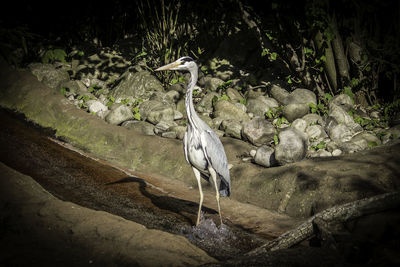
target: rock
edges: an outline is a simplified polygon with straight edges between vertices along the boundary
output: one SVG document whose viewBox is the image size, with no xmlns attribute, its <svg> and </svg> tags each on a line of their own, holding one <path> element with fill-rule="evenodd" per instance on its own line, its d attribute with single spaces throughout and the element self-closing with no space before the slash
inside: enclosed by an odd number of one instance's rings
<svg viewBox="0 0 400 267">
<path fill-rule="evenodd" d="M 287 98 L 288 104 L 306 104 L 308 107 L 310 103 L 317 105 L 316 95 L 312 91 L 305 89 L 297 89 L 290 93 L 290 94 Z"/>
<path fill-rule="evenodd" d="M 239 102 L 233 104 L 244 112 L 246 113 L 247 111 L 247 109 L 245 105 L 241 103 L 237 103 Z"/>
<path fill-rule="evenodd" d="M 56 69 L 53 65 L 49 64 L 33 63 L 29 65 L 29 67 L 33 75 L 35 75 L 39 81 L 43 82 L 44 84 L 53 89 L 58 91 L 62 88 L 61 86 L 70 80 L 70 78 L 68 72 L 64 70 L 58 69 Z"/>
<path fill-rule="evenodd" d="M 307 114 L 309 111 L 309 106 L 308 104 L 296 103 L 292 103 L 285 106 L 284 106 L 283 110 L 283 114 L 286 119 L 290 122 L 294 121 L 295 119 L 300 118 Z"/>
<path fill-rule="evenodd" d="M 340 107 L 347 112 L 353 109 L 353 102 L 349 95 L 345 94 L 340 94 L 331 98 L 329 102 L 329 109 L 331 109 L 331 105 L 335 105 Z"/>
<path fill-rule="evenodd" d="M 175 83 L 171 85 L 168 89 L 168 91 L 176 91 L 182 94 L 184 94 L 186 88 L 184 84 L 180 83 Z"/>
<path fill-rule="evenodd" d="M 179 120 L 183 118 L 183 114 L 179 111 L 178 110 L 174 110 L 174 120 Z"/>
<path fill-rule="evenodd" d="M 311 125 L 306 128 L 306 131 L 305 131 L 308 136 L 308 138 L 312 140 L 319 141 L 327 137 L 327 135 L 325 131 L 322 126 L 318 125 Z"/>
<path fill-rule="evenodd" d="M 354 134 L 354 132 L 347 126 L 343 124 L 339 124 L 335 126 L 331 128 L 330 128 L 328 133 L 330 138 L 336 143 L 340 145 L 351 140 L 351 139 Z"/>
<path fill-rule="evenodd" d="M 361 132 L 352 137 L 351 142 L 359 146 L 361 151 L 362 150 L 369 148 L 372 148 L 381 144 L 381 140 L 376 136 L 370 133 L 366 132 Z"/>
<path fill-rule="evenodd" d="M 215 107 L 215 111 L 214 113 L 215 117 L 220 117 L 224 119 L 222 120 L 232 120 L 243 121 L 247 121 L 250 119 L 248 115 L 241 109 L 234 104 L 226 100 L 221 100 L 216 103 Z"/>
<path fill-rule="evenodd" d="M 225 120 L 222 122 L 222 126 L 224 130 L 226 135 L 229 136 L 239 139 L 241 139 L 242 124 L 239 122 L 235 120 Z"/>
<path fill-rule="evenodd" d="M 169 130 L 175 132 L 176 136 L 176 138 L 180 139 L 181 141 L 184 137 L 184 133 L 185 135 L 186 129 L 188 127 L 184 126 L 174 126 L 169 129 Z"/>
<path fill-rule="evenodd" d="M 119 105 L 119 106 L 111 110 L 107 116 L 105 118 L 106 121 L 111 124 L 118 125 L 123 122 L 129 120 L 134 119 L 133 113 L 132 112 L 130 108 L 124 105 Z"/>
<path fill-rule="evenodd" d="M 172 100 L 173 103 L 175 103 L 179 100 L 180 96 L 179 92 L 174 90 L 169 90 L 166 94 L 167 97 Z"/>
<path fill-rule="evenodd" d="M 60 86 L 60 88 L 63 88 L 67 90 L 67 93 L 64 95 L 67 97 L 72 95 L 76 95 L 80 93 L 81 88 L 78 82 L 74 80 L 68 80 L 70 81 L 63 82 Z M 81 83 L 86 90 L 87 92 L 87 88 Z"/>
<path fill-rule="evenodd" d="M 255 149 L 251 149 L 253 150 L 250 150 L 249 155 L 250 153 L 250 156 L 254 158 L 257 152 Z"/>
<path fill-rule="evenodd" d="M 286 90 L 277 85 L 273 85 L 270 90 L 272 97 L 280 103 L 284 105 L 288 104 L 289 103 L 288 100 L 289 92 Z"/>
<path fill-rule="evenodd" d="M 143 71 L 134 73 L 127 71 L 121 76 L 120 81 L 117 86 L 114 87 L 111 95 L 115 98 L 116 102 L 118 102 L 124 99 L 147 99 L 156 91 L 163 91 L 163 87 L 159 80 L 146 71 Z"/>
<path fill-rule="evenodd" d="M 291 126 L 295 129 L 301 132 L 305 132 L 306 129 L 309 124 L 305 121 L 307 120 L 301 119 L 300 118 L 293 121 Z"/>
<path fill-rule="evenodd" d="M 90 100 L 86 102 L 86 103 L 88 107 L 89 112 L 97 113 L 98 112 L 102 111 L 106 111 L 109 109 L 104 104 L 97 100 Z"/>
<path fill-rule="evenodd" d="M 175 97 L 169 93 L 170 92 L 166 93 L 163 91 L 155 91 L 149 98 L 149 100 L 153 100 L 158 101 L 166 105 L 173 106 L 175 106 L 175 101 L 173 97 Z M 174 91 L 169 91 L 172 92 Z"/>
<path fill-rule="evenodd" d="M 252 120 L 245 123 L 244 122 L 242 133 L 243 133 L 243 137 L 249 141 L 253 144 L 257 146 L 260 146 L 264 144 L 268 144 L 270 142 L 274 140 L 274 136 L 276 135 L 276 130 L 274 126 L 268 121 L 262 118 L 256 118 Z"/>
<path fill-rule="evenodd" d="M 214 119 L 211 119 L 208 115 L 202 114 L 198 114 L 201 120 L 202 120 L 208 125 L 212 128 L 214 129 L 218 129 L 223 120 L 223 119 L 219 117 Z"/>
<path fill-rule="evenodd" d="M 196 108 L 197 111 L 201 113 L 204 112 L 212 112 L 213 110 L 213 101 L 214 97 L 219 98 L 220 96 L 218 93 L 214 92 L 208 92 L 201 100 L 197 105 Z"/>
<path fill-rule="evenodd" d="M 320 157 L 331 157 L 332 155 L 331 153 L 323 149 L 319 149 L 316 153 L 317 156 Z"/>
<path fill-rule="evenodd" d="M 367 147 L 368 149 L 368 144 L 366 140 L 362 139 L 358 139 L 360 140 L 353 141 L 349 141 L 341 144 L 340 146 L 344 152 L 345 151 L 347 153 L 353 153 L 358 151 L 365 150 Z"/>
<path fill-rule="evenodd" d="M 160 102 L 156 100 L 150 100 L 142 103 L 139 107 L 139 111 L 142 119 L 151 122 L 152 124 L 156 124 L 162 120 L 167 121 L 173 121 L 175 113 L 173 108 Z"/>
<path fill-rule="evenodd" d="M 275 158 L 274 149 L 266 145 L 264 145 L 258 148 L 254 158 L 255 163 L 256 163 L 262 166 L 268 167 L 272 167 L 277 165 L 277 162 Z"/>
<path fill-rule="evenodd" d="M 224 81 L 218 78 L 212 77 L 204 77 L 205 87 L 206 90 L 215 91 L 216 91 L 218 87 L 224 83 Z"/>
<path fill-rule="evenodd" d="M 284 165 L 288 163 L 292 163 L 301 160 L 305 157 L 307 149 L 306 141 L 304 139 L 301 133 L 291 127 L 289 127 L 284 130 L 280 132 L 278 136 L 279 140 L 278 144 L 275 148 L 275 157 L 277 161 L 280 165 Z"/>
<path fill-rule="evenodd" d="M 182 99 L 180 100 L 176 103 L 176 110 L 183 114 L 185 118 L 186 116 L 185 100 L 183 99 Z"/>
<path fill-rule="evenodd" d="M 320 125 L 324 127 L 325 127 L 326 124 L 323 118 L 319 115 L 314 113 L 310 113 L 302 117 L 302 119 L 306 121 L 307 126 L 313 125 L 316 124 Z"/>
<path fill-rule="evenodd" d="M 340 156 L 342 153 L 343 152 L 339 149 L 335 149 L 331 152 L 332 156 Z"/>
<path fill-rule="evenodd" d="M 260 96 L 256 98 L 255 99 L 251 98 L 247 100 L 246 107 L 247 107 L 247 111 L 252 113 L 256 116 L 263 117 L 265 116 L 265 114 L 269 109 L 274 108 L 279 106 L 278 102 L 275 99 L 263 96 Z"/>
<path fill-rule="evenodd" d="M 241 93 L 237 90 L 232 88 L 228 88 L 226 91 L 226 95 L 228 96 L 231 101 L 236 102 L 240 102 L 244 100 L 244 98 Z"/>
<path fill-rule="evenodd" d="M 343 109 L 340 107 L 334 104 L 330 104 L 330 108 L 328 114 L 329 117 L 334 118 L 337 123 L 346 125 L 347 126 L 355 130 L 356 131 L 362 131 L 362 127 L 354 122 L 353 118 Z"/>
<path fill-rule="evenodd" d="M 164 132 L 166 132 L 172 127 L 179 126 L 173 121 L 166 121 L 162 120 L 156 124 L 155 127 L 155 132 L 156 134 Z"/>
<path fill-rule="evenodd" d="M 123 122 L 121 126 L 125 127 L 126 128 L 145 135 L 155 135 L 154 130 L 155 126 L 150 123 L 143 121 L 130 120 L 128 121 Z"/>
<path fill-rule="evenodd" d="M 177 136 L 175 132 L 173 131 L 167 131 L 169 132 L 164 132 L 160 135 L 165 138 L 176 139 Z"/>
</svg>

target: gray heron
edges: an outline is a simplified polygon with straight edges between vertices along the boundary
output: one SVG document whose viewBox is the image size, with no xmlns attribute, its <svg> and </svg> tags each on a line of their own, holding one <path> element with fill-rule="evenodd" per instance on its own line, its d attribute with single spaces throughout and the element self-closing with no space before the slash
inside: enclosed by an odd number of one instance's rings
<svg viewBox="0 0 400 267">
<path fill-rule="evenodd" d="M 216 197 L 221 224 L 222 220 L 219 196 L 230 196 L 230 176 L 227 158 L 222 143 L 215 133 L 204 121 L 200 119 L 194 108 L 192 97 L 194 88 L 198 78 L 198 69 L 197 65 L 191 57 L 184 56 L 174 62 L 156 69 L 156 71 L 171 70 L 186 71 L 190 72 L 191 78 L 186 91 L 185 104 L 188 121 L 187 129 L 183 139 L 185 159 L 192 167 L 193 171 L 198 183 L 200 197 L 198 213 L 196 225 L 199 225 L 201 212 L 201 208 L 203 203 L 203 193 L 201 183 L 201 176 L 208 181 L 211 176 L 216 192 Z M 217 178 L 220 183 L 218 189 Z"/>
</svg>

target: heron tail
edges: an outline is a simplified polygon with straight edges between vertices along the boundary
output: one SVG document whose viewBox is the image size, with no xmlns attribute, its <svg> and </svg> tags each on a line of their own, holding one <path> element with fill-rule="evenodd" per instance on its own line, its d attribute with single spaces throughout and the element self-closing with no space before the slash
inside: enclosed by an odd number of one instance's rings
<svg viewBox="0 0 400 267">
<path fill-rule="evenodd" d="M 229 197 L 230 195 L 230 184 L 228 183 L 223 179 L 221 179 L 219 189 L 220 196 Z"/>
</svg>

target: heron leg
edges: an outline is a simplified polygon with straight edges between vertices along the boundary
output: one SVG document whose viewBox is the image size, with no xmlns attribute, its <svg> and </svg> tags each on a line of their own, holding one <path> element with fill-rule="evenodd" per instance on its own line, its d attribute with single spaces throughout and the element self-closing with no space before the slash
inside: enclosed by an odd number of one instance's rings
<svg viewBox="0 0 400 267">
<path fill-rule="evenodd" d="M 215 187 L 216 193 L 216 197 L 218 208 L 218 210 L 220 218 L 221 225 L 223 224 L 222 219 L 222 217 L 220 207 L 220 196 L 216 178 L 217 175 L 215 171 L 212 167 L 209 167 L 209 171 L 213 180 L 214 185 Z"/>
<path fill-rule="evenodd" d="M 200 221 L 201 209 L 203 201 L 203 193 L 201 183 L 201 177 L 200 173 L 196 168 L 192 167 L 193 171 L 198 182 L 198 185 L 200 196 L 199 206 L 197 219 L 196 226 L 198 226 Z"/>
</svg>

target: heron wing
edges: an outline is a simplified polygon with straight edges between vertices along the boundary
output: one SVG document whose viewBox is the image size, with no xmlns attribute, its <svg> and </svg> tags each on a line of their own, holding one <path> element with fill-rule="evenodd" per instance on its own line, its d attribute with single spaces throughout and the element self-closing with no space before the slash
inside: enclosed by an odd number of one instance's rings
<svg viewBox="0 0 400 267">
<path fill-rule="evenodd" d="M 219 175 L 223 181 L 230 192 L 230 177 L 227 158 L 222 144 L 220 140 L 216 134 L 211 130 L 206 130 L 201 132 L 201 140 L 203 151 L 209 164 L 210 164 Z M 220 186 L 220 190 L 223 188 Z"/>
</svg>

